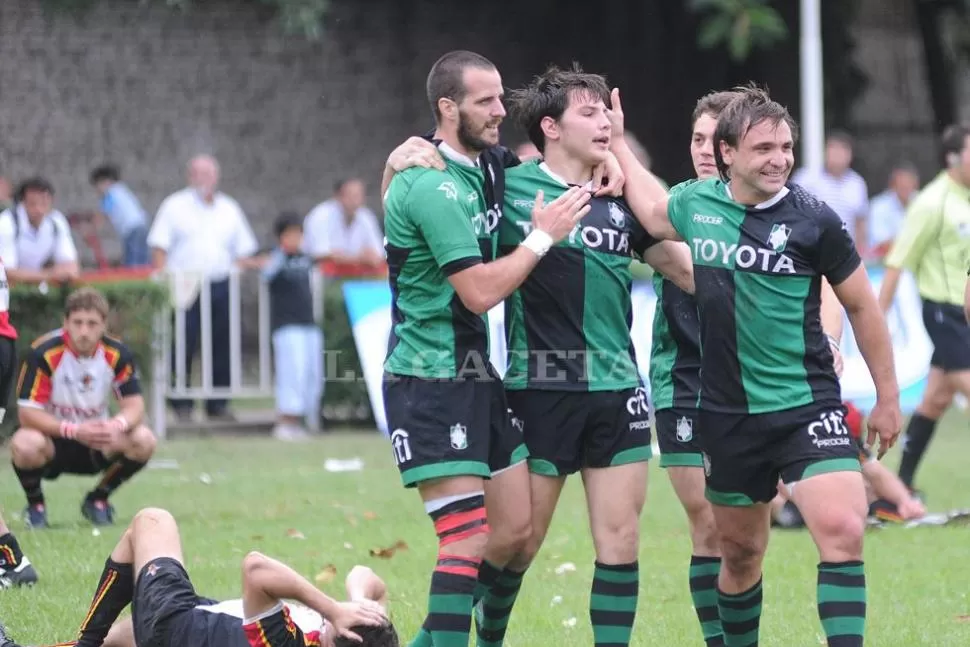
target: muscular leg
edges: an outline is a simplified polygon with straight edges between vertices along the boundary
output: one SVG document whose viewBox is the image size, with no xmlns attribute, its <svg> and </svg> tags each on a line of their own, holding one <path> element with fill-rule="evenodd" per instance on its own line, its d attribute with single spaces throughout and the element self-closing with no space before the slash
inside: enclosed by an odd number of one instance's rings
<svg viewBox="0 0 970 647">
<path fill-rule="evenodd" d="M 692 546 L 692 553 L 689 571 L 689 583 L 692 600 L 700 623 L 706 647 L 717 647 L 724 644 L 717 603 L 717 581 L 721 563 L 721 557 L 713 511 L 705 496 L 705 479 L 702 467 L 684 466 L 669 466 L 667 472 L 676 494 L 687 515 Z"/>
<path fill-rule="evenodd" d="M 439 540 L 438 561 L 431 579 L 428 613 L 421 630 L 411 645 L 427 645 L 429 640 L 436 647 L 467 647 L 471 631 L 472 600 L 489 532 L 486 517 L 483 479 L 475 476 L 457 476 L 419 483 L 418 488 L 427 511 L 434 523 Z"/>
<path fill-rule="evenodd" d="M 42 486 L 42 481 L 45 466 L 49 464 L 54 458 L 55 451 L 52 439 L 36 430 L 21 428 L 16 431 L 10 441 L 10 447 L 12 464 L 27 498 L 28 506 L 44 506 L 45 502 Z"/>
<path fill-rule="evenodd" d="M 941 368 L 933 366 L 930 371 L 922 400 L 910 419 L 904 435 L 902 454 L 898 475 L 907 487 L 912 488 L 916 472 L 934 433 L 938 422 L 952 402 L 958 381 L 951 380 Z"/>
<path fill-rule="evenodd" d="M 648 463 L 644 461 L 603 468 L 585 468 L 582 473 L 585 488 L 591 528 L 596 554 L 596 562 L 590 602 L 590 616 L 596 645 L 629 645 L 637 607 L 639 584 L 639 567 L 638 562 L 640 517 L 646 498 Z"/>
<path fill-rule="evenodd" d="M 480 613 L 477 619 L 477 641 L 480 646 L 501 644 L 522 579 L 522 572 L 506 568 L 515 556 L 525 551 L 531 534 L 531 510 L 530 477 L 526 461 L 522 461 L 493 475 L 485 484 L 485 501 L 490 530 L 474 599 L 476 606 L 481 600 Z"/>
<path fill-rule="evenodd" d="M 167 557 L 182 563 L 181 545 L 177 526 L 174 519 L 168 512 L 160 509 L 146 508 L 137 513 L 107 560 L 88 613 L 81 625 L 77 641 L 77 647 L 99 647 L 119 615 L 132 601 L 136 576 L 147 563 L 158 558 Z"/>
<path fill-rule="evenodd" d="M 531 502 L 530 523 L 530 531 L 522 548 L 512 557 L 496 580 L 488 596 L 483 600 L 481 617 L 479 619 L 477 638 L 477 647 L 491 647 L 503 644 L 510 616 L 521 585 L 524 574 L 541 547 L 549 527 L 566 477 L 554 477 L 527 473 Z"/>
<path fill-rule="evenodd" d="M 819 551 L 820 561 L 818 568 L 818 611 L 830 647 L 859 647 L 863 646 L 866 611 L 866 589 L 863 556 L 863 537 L 868 506 L 862 473 L 845 471 L 819 474 L 796 483 L 791 494 L 802 515 Z"/>
<path fill-rule="evenodd" d="M 758 645 L 758 641 L 762 603 L 762 565 L 768 542 L 770 510 L 769 504 L 759 503 L 746 507 L 712 505 L 722 556 L 722 564 L 718 580 L 718 606 L 726 647 L 748 647 Z"/>
</svg>

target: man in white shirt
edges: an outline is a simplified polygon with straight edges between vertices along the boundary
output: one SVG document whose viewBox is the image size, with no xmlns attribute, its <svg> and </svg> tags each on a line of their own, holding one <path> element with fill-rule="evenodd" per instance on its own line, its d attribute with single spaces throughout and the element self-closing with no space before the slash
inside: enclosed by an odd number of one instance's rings
<svg viewBox="0 0 970 647">
<path fill-rule="evenodd" d="M 365 204 L 365 185 L 358 177 L 336 182 L 334 189 L 334 197 L 316 206 L 305 218 L 303 251 L 317 260 L 328 260 L 340 263 L 357 264 L 375 267 L 383 264 L 383 235 L 376 216 Z"/>
<path fill-rule="evenodd" d="M 188 167 L 188 187 L 170 195 L 161 204 L 148 235 L 147 242 L 152 251 L 152 265 L 157 268 L 179 273 L 175 277 L 175 306 L 185 311 L 185 364 L 187 376 L 191 374 L 193 360 L 201 338 L 200 288 L 207 282 L 210 290 L 212 355 L 212 385 L 227 388 L 230 384 L 230 346 L 229 277 L 234 265 L 248 266 L 247 262 L 257 251 L 257 242 L 240 206 L 234 199 L 217 190 L 220 174 L 218 162 L 212 156 L 200 155 L 191 160 Z M 231 419 L 225 399 L 209 399 L 205 404 L 209 418 Z M 174 400 L 170 403 L 180 419 L 190 419 L 193 403 L 186 400 Z M 173 347 L 172 367 L 176 366 Z"/>
<path fill-rule="evenodd" d="M 915 166 L 907 162 L 896 163 L 891 172 L 887 189 L 872 199 L 869 210 L 869 234 L 868 245 L 873 256 L 881 258 L 887 253 L 901 226 L 910 200 L 915 196 L 919 188 L 919 174 Z"/>
<path fill-rule="evenodd" d="M 62 213 L 53 208 L 54 188 L 48 180 L 38 177 L 26 180 L 17 190 L 14 205 L 0 213 L 0 258 L 3 262 L 9 279 L 13 282 L 40 284 L 48 282 L 66 282 L 79 276 L 78 252 L 73 241 L 69 223 Z"/>
<path fill-rule="evenodd" d="M 867 186 L 863 178 L 851 168 L 853 156 L 853 144 L 851 136 L 841 131 L 833 131 L 826 139 L 824 168 L 818 169 L 803 168 L 796 172 L 791 181 L 801 186 L 824 202 L 839 215 L 853 239 L 861 256 L 865 257 L 867 238 L 866 228 L 869 203 Z"/>
</svg>

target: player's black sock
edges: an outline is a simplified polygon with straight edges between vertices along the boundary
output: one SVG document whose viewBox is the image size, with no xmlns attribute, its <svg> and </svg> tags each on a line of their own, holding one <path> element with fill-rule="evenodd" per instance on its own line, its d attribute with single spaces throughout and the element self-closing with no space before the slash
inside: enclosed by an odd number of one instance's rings
<svg viewBox="0 0 970 647">
<path fill-rule="evenodd" d="M 486 594 L 482 602 L 482 613 L 477 632 L 477 647 L 491 647 L 503 645 L 512 610 L 518 595 L 523 580 L 524 572 L 518 572 L 506 568 L 501 573 L 496 581 Z"/>
<path fill-rule="evenodd" d="M 486 560 L 483 560 L 479 569 L 478 579 L 473 597 L 473 606 L 484 598 L 487 593 L 495 583 L 503 571 Z"/>
<path fill-rule="evenodd" d="M 639 569 L 638 562 L 616 565 L 607 565 L 596 561 L 595 566 L 589 608 L 590 618 L 593 630 L 594 644 L 598 646 L 620 646 L 629 644 L 636 613 L 639 588 Z"/>
<path fill-rule="evenodd" d="M 12 568 L 18 566 L 23 558 L 23 554 L 19 545 L 16 539 L 12 533 L 8 533 L 0 537 L 0 568 Z"/>
<path fill-rule="evenodd" d="M 42 480 L 45 468 L 31 469 L 24 469 L 14 466 L 15 471 L 27 498 L 28 505 L 32 506 L 45 503 L 42 487 Z"/>
<path fill-rule="evenodd" d="M 823 562 L 818 565 L 817 596 L 819 616 L 827 638 L 828 647 L 862 647 L 864 639 L 866 612 L 866 585 L 863 561 L 849 561 L 839 563 Z"/>
<path fill-rule="evenodd" d="M 88 498 L 94 500 L 106 500 L 115 490 L 145 467 L 146 463 L 137 461 L 121 456 L 112 463 L 104 473 L 101 480 L 94 490 L 88 494 Z"/>
<path fill-rule="evenodd" d="M 134 587 L 133 564 L 123 564 L 115 562 L 109 557 L 106 561 L 99 583 L 87 615 L 81 625 L 76 643 L 77 647 L 101 647 L 112 625 L 132 599 Z"/>
<path fill-rule="evenodd" d="M 700 624 L 706 647 L 724 647 L 724 639 L 718 607 L 717 582 L 721 564 L 721 557 L 703 557 L 695 555 L 691 557 L 689 572 L 689 583 L 691 596 Z"/>
<path fill-rule="evenodd" d="M 914 413 L 909 422 L 904 436 L 903 449 L 898 475 L 905 485 L 911 488 L 919 464 L 935 431 L 938 420 L 929 418 L 918 413 Z"/>
<path fill-rule="evenodd" d="M 718 606 L 724 637 L 724 646 L 729 647 L 758 647 L 759 638 L 760 620 L 762 609 L 762 578 L 758 582 L 746 591 L 736 594 L 727 594 L 718 589 Z"/>
</svg>

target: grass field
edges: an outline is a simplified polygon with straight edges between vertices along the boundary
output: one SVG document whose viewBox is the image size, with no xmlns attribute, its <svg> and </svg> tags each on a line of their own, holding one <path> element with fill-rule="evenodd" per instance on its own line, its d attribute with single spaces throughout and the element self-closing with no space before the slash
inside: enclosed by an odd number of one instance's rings
<svg viewBox="0 0 970 647">
<path fill-rule="evenodd" d="M 251 439 L 181 440 L 162 445 L 156 458 L 177 460 L 179 469 L 148 469 L 115 496 L 119 524 L 96 535 L 79 517 L 79 503 L 91 479 L 65 478 L 46 486 L 52 530 L 28 532 L 14 513 L 22 510 L 24 500 L 11 470 L 3 471 L 0 504 L 43 580 L 32 590 L 0 591 L 0 616 L 16 638 L 29 645 L 71 640 L 85 612 L 104 561 L 132 514 L 145 505 L 169 508 L 180 522 L 188 568 L 200 593 L 217 598 L 239 595 L 239 563 L 246 551 L 256 549 L 282 559 L 310 578 L 334 564 L 338 577 L 322 587 L 334 596 L 342 593 L 342 577 L 355 562 L 370 565 L 388 581 L 392 597 L 391 615 L 407 641 L 423 618 L 429 573 L 435 556 L 436 540 L 416 494 L 402 488 L 387 445 L 375 434 L 333 434 L 303 446 Z M 970 645 L 970 528 L 892 528 L 871 531 L 867 537 L 867 571 L 869 586 L 868 644 L 880 647 L 957 647 Z M 586 611 L 593 561 L 580 483 L 570 482 L 544 549 L 526 579 L 506 642 L 509 647 L 592 644 Z M 684 518 L 663 471 L 654 465 L 642 527 L 641 592 L 633 645 L 700 646 L 701 642 L 687 588 L 686 570 L 690 549 Z M 815 567 L 818 555 L 805 532 L 774 532 L 766 566 L 762 647 L 805 647 L 824 643 L 815 608 Z M 970 424 L 964 414 L 954 413 L 942 424 L 918 483 L 928 492 L 932 512 L 970 506 Z M 326 458 L 362 457 L 365 470 L 340 474 L 323 470 Z M 391 547 L 400 540 L 408 545 L 388 558 L 371 557 L 370 550 Z M 571 561 L 577 570 L 557 575 L 556 566 Z M 886 460 L 895 468 L 898 448 Z"/>
</svg>

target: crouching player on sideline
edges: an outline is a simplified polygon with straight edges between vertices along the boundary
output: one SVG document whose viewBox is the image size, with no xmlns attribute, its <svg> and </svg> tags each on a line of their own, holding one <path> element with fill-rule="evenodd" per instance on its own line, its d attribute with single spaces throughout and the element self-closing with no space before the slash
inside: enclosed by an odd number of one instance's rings
<svg viewBox="0 0 970 647">
<path fill-rule="evenodd" d="M 198 596 L 184 567 L 179 530 L 175 519 L 165 509 L 147 508 L 138 512 L 107 560 L 90 607 L 75 640 L 57 647 L 276 647 L 399 647 L 398 637 L 386 614 L 386 584 L 369 569 L 356 566 L 346 579 L 349 602 L 336 602 L 285 564 L 253 551 L 244 558 L 242 567 L 243 599 L 220 602 Z M 131 603 L 132 617 L 116 623 L 118 615 Z M 284 604 L 283 600 L 295 600 L 303 606 Z"/>
<path fill-rule="evenodd" d="M 120 340 L 105 335 L 109 306 L 105 296 L 86 286 L 75 291 L 66 300 L 63 327 L 48 333 L 34 342 L 24 362 L 18 387 L 19 427 L 10 442 L 13 465 L 27 498 L 26 521 L 33 528 L 47 527 L 47 517 L 41 479 L 54 480 L 62 474 L 104 474 L 95 488 L 88 493 L 81 506 L 82 514 L 95 525 L 113 524 L 113 509 L 107 501 L 110 495 L 145 466 L 153 454 L 156 444 L 153 432 L 143 424 L 144 403 L 131 352 Z M 120 413 L 109 420 L 108 397 L 113 390 L 119 401 Z"/>
<path fill-rule="evenodd" d="M 880 462 L 865 445 L 862 439 L 863 421 L 862 413 L 851 403 L 847 402 L 843 404 L 846 409 L 845 424 L 859 448 L 859 457 L 866 486 L 870 516 L 889 521 L 906 521 L 920 518 L 926 515 L 926 510 L 922 502 L 912 494 L 900 478 Z M 772 516 L 772 525 L 787 528 L 804 528 L 804 520 L 790 496 L 789 490 L 783 483 L 779 482 L 777 495 L 771 504 Z"/>
</svg>

